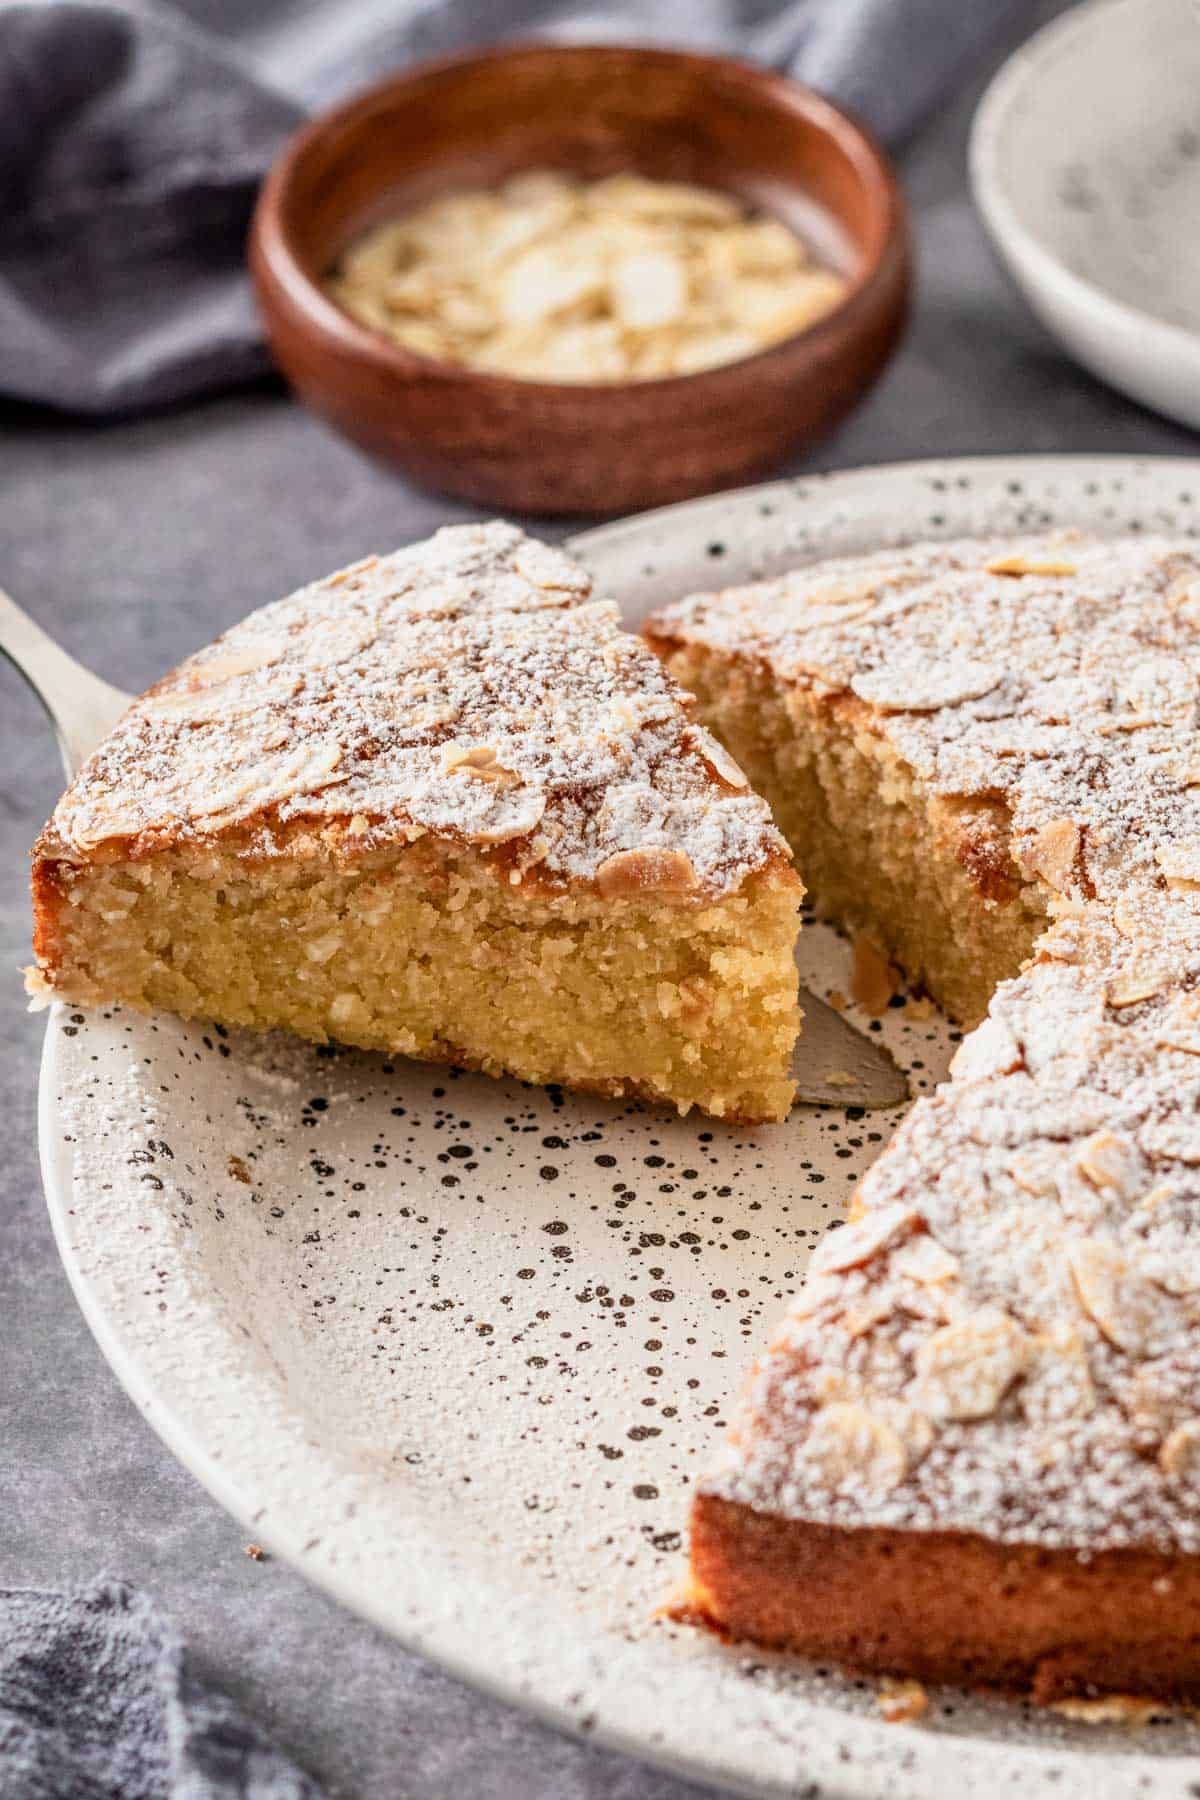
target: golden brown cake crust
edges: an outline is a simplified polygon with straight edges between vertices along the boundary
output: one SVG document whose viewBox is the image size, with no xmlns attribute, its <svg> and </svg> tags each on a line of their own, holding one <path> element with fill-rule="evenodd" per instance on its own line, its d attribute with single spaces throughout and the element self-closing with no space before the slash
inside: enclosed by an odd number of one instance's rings
<svg viewBox="0 0 1200 1800">
<path fill-rule="evenodd" d="M 858 1190 L 852 1223 L 830 1232 L 812 1259 L 807 1283 L 749 1384 L 723 1458 L 702 1484 L 693 1515 L 693 1607 L 726 1629 L 869 1667 L 949 1678 L 1031 1682 L 1041 1697 L 1091 1685 L 1193 1698 L 1200 1684 L 1200 1643 L 1189 1626 L 1200 1554 L 1200 921 L 1200 556 L 1190 542 L 1042 540 L 915 547 L 802 570 L 778 583 L 680 602 L 650 621 L 651 640 L 765 668 L 782 691 L 828 708 L 853 706 L 862 730 L 886 741 L 927 797 L 1002 807 L 1003 836 L 983 857 L 979 886 L 1009 857 L 1048 915 L 1027 970 L 997 987 L 987 1019 L 960 1047 L 948 1085 L 917 1104 Z"/>
</svg>

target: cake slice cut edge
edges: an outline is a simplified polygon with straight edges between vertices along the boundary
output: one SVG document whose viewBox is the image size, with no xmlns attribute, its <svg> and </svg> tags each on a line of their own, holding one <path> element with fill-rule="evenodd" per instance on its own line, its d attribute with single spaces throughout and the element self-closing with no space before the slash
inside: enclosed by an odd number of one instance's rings
<svg viewBox="0 0 1200 1800">
<path fill-rule="evenodd" d="M 361 563 L 254 614 L 139 699 L 69 788 L 34 851 L 34 998 L 121 1004 L 325 1040 L 754 1122 L 785 1118 L 794 1091 L 789 1066 L 799 1023 L 794 945 L 803 888 L 767 810 L 728 756 L 688 715 L 688 700 L 569 558 L 504 524 L 447 528 L 425 544 Z"/>
</svg>

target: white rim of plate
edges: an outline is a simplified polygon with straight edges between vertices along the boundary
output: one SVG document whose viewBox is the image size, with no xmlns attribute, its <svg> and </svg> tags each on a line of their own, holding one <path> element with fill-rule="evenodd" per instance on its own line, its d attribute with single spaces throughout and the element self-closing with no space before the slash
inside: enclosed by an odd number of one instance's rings
<svg viewBox="0 0 1200 1800">
<path fill-rule="evenodd" d="M 361 1617 L 470 1685 L 555 1727 L 702 1784 L 751 1795 L 833 1800 L 926 1800 L 952 1790 L 956 1800 L 1002 1800 L 1018 1787 L 1031 1800 L 1061 1800 L 1067 1778 L 1087 1779 L 1091 1800 L 1187 1800 L 1197 1792 L 1195 1756 L 1079 1753 L 1069 1743 L 1055 1747 L 906 1729 L 794 1696 L 796 1773 L 789 1780 L 756 1779 L 741 1767 L 705 1760 L 649 1739 L 622 1717 L 621 1695 L 643 1671 L 656 1674 L 671 1651 L 642 1641 L 631 1647 L 623 1682 L 605 1686 L 603 1704 L 585 1721 L 560 1695 L 549 1699 L 530 1687 L 528 1667 L 515 1652 L 503 1666 L 482 1670 L 472 1658 L 474 1595 L 461 1589 L 429 1629 L 407 1629 L 350 1559 L 338 1563 L 339 1526 L 326 1524 L 319 1554 L 307 1540 L 302 1511 L 296 1524 L 259 1524 L 261 1491 L 248 1491 L 235 1466 L 224 1464 L 185 1405 L 171 1404 L 178 1362 L 165 1337 L 157 1361 L 138 1355 L 133 1327 L 122 1330 L 120 1281 L 106 1264 L 89 1272 L 81 1259 L 72 1150 L 61 1139 L 56 1077 L 65 1007 L 51 1008 L 42 1055 L 38 1112 L 41 1168 L 56 1243 L 76 1299 L 106 1359 L 129 1396 L 173 1454 L 229 1513 L 280 1557 Z M 1176 457 L 1047 456 L 932 459 L 795 478 L 677 504 L 599 527 L 570 540 L 581 556 L 688 516 L 701 524 L 719 515 L 728 534 L 730 508 L 754 511 L 775 499 L 831 500 L 835 519 L 852 516 L 855 491 L 930 479 L 950 488 L 963 477 L 975 488 L 1020 483 L 1028 494 L 1036 477 L 1064 479 L 1079 495 L 1114 478 L 1157 488 L 1161 478 L 1190 481 L 1197 492 L 1187 503 L 1200 512 L 1200 460 Z M 325 1477 L 332 1459 L 315 1451 L 309 1463 Z M 424 1564 L 412 1578 L 427 1594 L 431 1570 Z M 670 1673 L 685 1690 L 687 1674 L 681 1662 Z M 445 1580 L 462 1574 L 447 1552 Z M 1165 495 L 1150 492 L 1147 506 L 1162 505 Z M 341 1540 L 346 1545 L 355 1535 L 342 1521 Z M 965 535 L 963 525 L 940 535 Z"/>
</svg>

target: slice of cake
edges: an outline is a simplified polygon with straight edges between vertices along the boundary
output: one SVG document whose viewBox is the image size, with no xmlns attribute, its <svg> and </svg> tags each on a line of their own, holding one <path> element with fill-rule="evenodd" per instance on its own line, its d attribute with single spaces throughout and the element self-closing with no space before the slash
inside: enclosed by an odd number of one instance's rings
<svg viewBox="0 0 1200 1800">
<path fill-rule="evenodd" d="M 590 600 L 588 578 L 573 561 L 504 524 L 444 529 L 427 543 L 362 563 L 254 614 L 137 701 L 62 799 L 34 852 L 35 993 L 85 1004 L 115 1001 L 256 1028 L 284 1027 L 302 1035 L 622 1096 L 636 1095 L 743 1121 L 784 1118 L 793 1095 L 789 1063 L 799 1021 L 793 948 L 802 889 L 785 844 L 734 762 L 688 714 L 688 701 L 646 646 L 620 629 L 615 605 Z"/>
<path fill-rule="evenodd" d="M 833 563 L 750 589 L 687 600 L 651 620 L 650 637 L 774 806 L 828 911 L 869 928 L 962 1019 L 985 1021 L 960 1046 L 949 1085 L 918 1104 L 858 1190 L 850 1224 L 830 1232 L 813 1257 L 807 1282 L 750 1382 L 722 1462 L 699 1486 L 692 1517 L 690 1610 L 725 1631 L 873 1671 L 1027 1687 L 1041 1700 L 1105 1690 L 1200 1700 L 1200 856 L 1200 553 L 1194 543 L 1147 540 L 933 545 Z"/>
</svg>

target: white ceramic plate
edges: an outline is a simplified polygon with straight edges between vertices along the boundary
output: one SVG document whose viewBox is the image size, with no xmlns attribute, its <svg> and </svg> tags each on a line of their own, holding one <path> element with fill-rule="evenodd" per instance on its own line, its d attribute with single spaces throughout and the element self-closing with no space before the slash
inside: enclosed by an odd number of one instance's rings
<svg viewBox="0 0 1200 1800">
<path fill-rule="evenodd" d="M 1126 393 L 1185 424 L 1200 426 L 1200 11 L 1195 0 L 1091 0 L 1045 27 L 1004 65 L 980 103 L 971 138 L 971 176 L 975 197 L 997 248 L 1040 319 L 1087 368 Z"/>
<path fill-rule="evenodd" d="M 1181 1722 L 1129 1734 L 1077 1725 L 1012 1703 L 938 1694 L 924 1728 L 883 1725 L 867 1684 L 711 1641 L 653 1618 L 680 1573 L 689 1483 L 711 1455 L 741 1373 L 797 1283 L 809 1250 L 890 1127 L 888 1116 L 796 1110 L 788 1124 L 751 1133 L 369 1056 L 220 1033 L 198 1024 L 55 1009 L 47 1036 L 40 1102 L 44 1179 L 61 1252 L 83 1309 L 122 1382 L 168 1444 L 253 1535 L 356 1610 L 481 1687 L 650 1760 L 751 1793 L 926 1800 L 935 1795 L 1044 1797 L 1195 1794 L 1197 1735 Z M 587 534 L 578 547 L 634 624 L 650 604 L 696 586 L 741 579 L 826 553 L 915 538 L 1058 525 L 1200 533 L 1200 464 L 1029 458 L 931 463 L 780 484 L 675 508 Z M 946 1028 L 891 1011 L 883 1033 L 923 1087 L 939 1077 L 947 1057 Z M 805 934 L 805 977 L 820 992 L 848 985 L 846 948 L 829 930 Z"/>
</svg>

